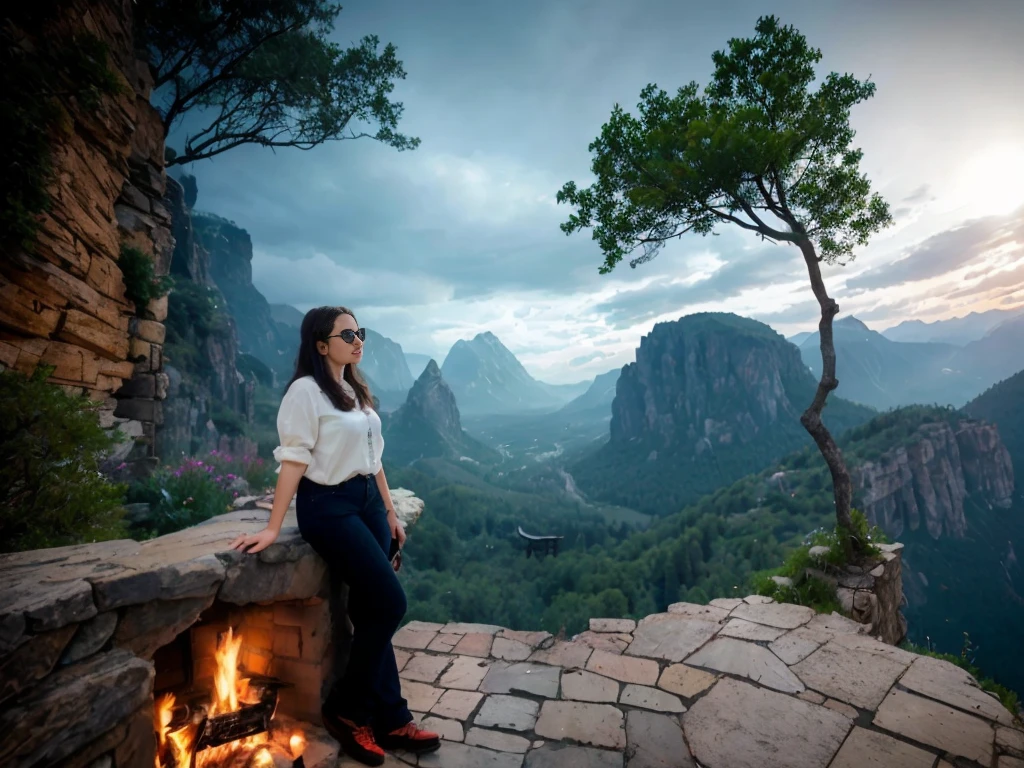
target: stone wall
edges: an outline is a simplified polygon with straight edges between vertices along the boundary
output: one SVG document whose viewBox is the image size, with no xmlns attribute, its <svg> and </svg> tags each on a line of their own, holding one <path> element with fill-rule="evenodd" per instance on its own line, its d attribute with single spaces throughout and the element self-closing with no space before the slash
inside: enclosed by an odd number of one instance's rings
<svg viewBox="0 0 1024 768">
<path fill-rule="evenodd" d="M 877 562 L 863 566 L 849 565 L 840 568 L 808 569 L 806 576 L 824 581 L 836 588 L 837 597 L 845 614 L 867 627 L 866 631 L 881 641 L 893 645 L 899 645 L 907 635 L 907 622 L 901 611 L 905 602 L 902 583 L 902 543 L 876 545 L 882 554 Z M 828 547 L 813 547 L 809 550 L 812 558 L 827 554 Z"/>
<path fill-rule="evenodd" d="M 291 511 L 277 543 L 254 556 L 226 549 L 235 535 L 260 531 L 269 516 L 265 509 L 255 508 L 224 514 L 198 526 L 144 542 L 125 540 L 0 555 L 0 763 L 7 768 L 53 765 L 75 768 L 109 756 L 111 768 L 153 766 L 153 725 L 154 655 L 196 624 L 218 626 L 209 609 L 226 609 L 224 625 L 236 622 L 247 634 L 244 660 L 248 672 L 268 671 L 295 684 L 280 700 L 284 713 L 309 719 L 315 716 L 321 690 L 345 664 L 350 627 L 344 612 L 344 590 L 330 582 L 326 565 L 300 537 Z M 405 490 L 392 491 L 400 519 L 408 526 L 416 521 L 424 505 Z M 208 672 L 209 634 L 192 632 L 197 672 Z"/>
<path fill-rule="evenodd" d="M 172 245 L 169 215 L 160 202 L 164 187 L 162 121 L 149 102 L 151 83 L 147 64 L 135 57 L 132 29 L 132 3 L 128 0 L 74 0 L 56 5 L 61 14 L 46 27 L 45 40 L 26 40 L 26 48 L 70 40 L 73 33 L 88 31 L 108 46 L 108 66 L 121 79 L 122 93 L 104 97 L 98 109 L 89 112 L 71 97 L 62 98 L 67 128 L 52 145 L 53 181 L 50 188 L 51 208 L 40 216 L 40 231 L 32 253 L 10 244 L 0 260 L 0 365 L 29 374 L 42 364 L 56 367 L 51 381 L 102 403 L 102 425 L 119 428 L 133 438 L 113 460 L 151 458 L 154 430 L 160 419 L 160 400 L 166 389 L 160 378 L 166 298 L 142 310 L 141 318 L 126 297 L 122 273 L 118 265 L 122 243 L 153 255 L 158 272 L 166 274 Z M 134 382 L 128 390 L 121 389 L 125 381 Z"/>
</svg>

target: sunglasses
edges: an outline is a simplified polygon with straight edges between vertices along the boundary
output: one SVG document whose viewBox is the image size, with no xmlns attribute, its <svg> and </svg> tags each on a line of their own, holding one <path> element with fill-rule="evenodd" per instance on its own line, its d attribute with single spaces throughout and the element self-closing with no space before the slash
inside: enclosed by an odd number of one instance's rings
<svg viewBox="0 0 1024 768">
<path fill-rule="evenodd" d="M 337 334 L 325 337 L 325 341 L 336 336 L 340 338 L 347 343 L 352 344 L 357 336 L 361 341 L 365 341 L 366 329 L 364 328 L 359 328 L 358 330 L 354 331 L 350 329 L 346 329 Z"/>
</svg>

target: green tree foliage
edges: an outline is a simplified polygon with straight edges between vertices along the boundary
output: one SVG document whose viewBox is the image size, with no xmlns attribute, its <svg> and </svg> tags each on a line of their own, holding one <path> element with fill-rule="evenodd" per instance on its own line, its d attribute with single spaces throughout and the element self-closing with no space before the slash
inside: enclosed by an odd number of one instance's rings
<svg viewBox="0 0 1024 768">
<path fill-rule="evenodd" d="M 30 378 L 13 371 L 0 372 L 0 501 L 0 553 L 110 539 L 125 536 L 122 523 L 124 486 L 109 483 L 98 470 L 103 457 L 115 442 L 97 423 L 96 404 L 86 398 L 72 396 L 46 381 L 54 369 L 40 366 Z"/>
<path fill-rule="evenodd" d="M 875 232 L 892 222 L 887 205 L 860 171 L 861 151 L 851 146 L 855 134 L 849 123 L 851 108 L 874 94 L 874 84 L 832 72 L 812 91 L 821 54 L 793 27 L 781 25 L 774 16 L 758 19 L 754 38 L 729 40 L 728 50 L 713 54 L 714 76 L 703 90 L 693 81 L 672 95 L 652 84 L 642 90 L 638 118 L 615 106 L 599 137 L 589 145 L 596 182 L 586 190 L 569 181 L 558 193 L 557 200 L 577 209 L 561 227 L 568 235 L 591 227 L 605 257 L 600 272 L 608 273 L 627 255 L 633 267 L 652 259 L 666 242 L 690 232 L 708 236 L 721 224 L 733 225 L 771 241 L 797 245 L 807 266 L 812 288 L 821 308 L 823 373 L 812 403 L 801 419 L 830 467 L 835 487 L 837 522 L 850 529 L 851 483 L 843 458 L 820 416 L 828 394 L 837 387 L 831 322 L 839 307 L 826 293 L 819 262 L 843 262 Z"/>
<path fill-rule="evenodd" d="M 212 2 L 159 0 L 138 4 L 138 34 L 148 51 L 166 132 L 186 113 L 198 113 L 201 127 L 185 139 L 183 150 L 167 160 L 170 166 L 208 158 L 243 144 L 309 149 L 327 141 L 369 137 L 400 150 L 416 148 L 420 140 L 397 132 L 404 105 L 389 98 L 397 81 L 406 75 L 391 43 L 380 50 L 377 36 L 366 36 L 354 47 L 343 49 L 328 39 L 342 6 L 320 0 L 216 0 Z"/>
</svg>

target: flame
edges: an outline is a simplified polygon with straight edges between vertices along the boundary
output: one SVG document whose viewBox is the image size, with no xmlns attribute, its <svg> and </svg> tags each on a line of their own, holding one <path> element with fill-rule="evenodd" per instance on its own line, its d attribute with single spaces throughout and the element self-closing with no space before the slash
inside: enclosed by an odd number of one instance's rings
<svg viewBox="0 0 1024 768">
<path fill-rule="evenodd" d="M 249 678 L 241 677 L 239 673 L 239 657 L 243 640 L 241 635 L 236 636 L 230 627 L 219 640 L 215 653 L 216 669 L 214 680 L 213 702 L 207 714 L 211 717 L 237 710 L 250 697 Z M 166 694 L 155 704 L 154 715 L 160 748 L 156 760 L 156 768 L 186 768 L 191 762 L 196 727 L 188 726 L 170 733 L 169 726 L 173 718 L 175 699 L 174 694 Z M 235 742 L 204 750 L 196 755 L 196 768 L 209 768 L 225 763 L 236 750 L 252 748 L 267 742 L 267 734 L 259 734 Z M 264 748 L 259 754 L 253 756 L 258 766 L 274 762 Z M 169 743 L 172 765 L 164 765 L 161 761 L 161 756 L 166 754 Z"/>
<path fill-rule="evenodd" d="M 304 752 L 306 745 L 306 741 L 303 734 L 300 732 L 296 732 L 289 738 L 289 746 L 293 759 L 298 759 Z"/>
<path fill-rule="evenodd" d="M 156 768 L 161 768 L 161 755 L 169 744 L 174 765 L 183 766 L 187 764 L 191 755 L 192 739 L 193 735 L 191 727 L 182 728 L 170 733 L 168 729 L 173 717 L 173 711 L 176 700 L 174 695 L 169 693 L 162 696 L 155 706 L 155 713 L 158 725 L 159 746 L 156 758 Z"/>
</svg>

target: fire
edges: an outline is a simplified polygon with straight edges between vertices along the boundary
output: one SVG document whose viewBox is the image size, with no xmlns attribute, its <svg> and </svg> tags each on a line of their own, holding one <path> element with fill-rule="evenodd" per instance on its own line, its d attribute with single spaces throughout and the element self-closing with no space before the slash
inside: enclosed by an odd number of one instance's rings
<svg viewBox="0 0 1024 768">
<path fill-rule="evenodd" d="M 230 628 L 219 639 L 215 653 L 216 667 L 213 683 L 213 700 L 205 715 L 210 718 L 238 711 L 244 704 L 251 703 L 249 679 L 240 675 L 239 660 L 243 639 Z M 171 731 L 176 699 L 173 693 L 164 694 L 155 704 L 154 716 L 158 740 L 158 753 L 156 759 L 156 768 L 187 768 L 191 764 L 199 721 L 194 721 Z M 262 733 L 195 753 L 195 768 L 211 768 L 227 764 L 240 749 L 253 749 L 267 742 L 268 734 Z M 299 731 L 290 736 L 289 746 L 294 756 L 299 756 L 305 747 L 305 738 Z M 251 756 L 254 764 L 260 766 L 273 764 L 273 760 L 265 745 Z"/>
</svg>

